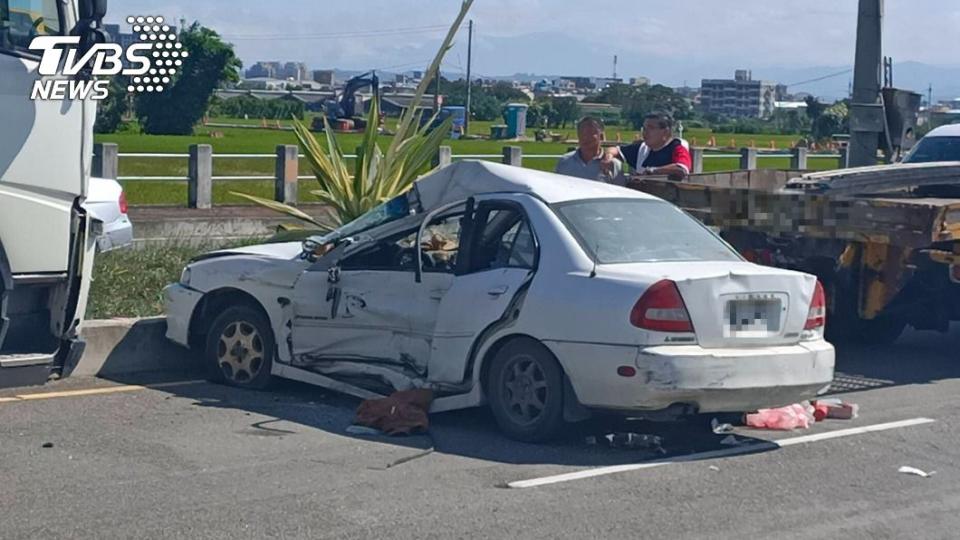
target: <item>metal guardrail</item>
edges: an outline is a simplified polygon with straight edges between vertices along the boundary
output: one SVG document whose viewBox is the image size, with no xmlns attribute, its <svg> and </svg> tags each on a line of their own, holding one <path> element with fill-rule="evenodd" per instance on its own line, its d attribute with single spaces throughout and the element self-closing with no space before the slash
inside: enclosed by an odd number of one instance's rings
<svg viewBox="0 0 960 540">
<path fill-rule="evenodd" d="M 275 200 L 296 205 L 299 180 L 313 179 L 314 175 L 299 175 L 299 160 L 305 157 L 296 145 L 279 145 L 275 154 L 214 154 L 211 145 L 191 145 L 188 153 L 120 153 L 117 144 L 104 143 L 94 145 L 93 175 L 125 181 L 163 181 L 186 182 L 188 186 L 188 206 L 192 208 L 210 208 L 212 204 L 212 183 L 220 181 L 275 181 Z M 839 159 L 840 164 L 845 163 L 845 154 L 810 154 L 804 149 L 794 149 L 790 152 L 762 152 L 754 148 L 742 148 L 739 154 L 727 153 L 711 153 L 703 148 L 693 148 L 691 152 L 693 160 L 693 173 L 703 172 L 703 162 L 712 159 L 740 159 L 740 170 L 756 169 L 759 160 L 773 158 L 791 158 L 791 169 L 801 170 L 807 168 L 808 159 Z M 187 159 L 188 176 L 118 176 L 120 158 L 129 159 Z M 562 155 L 550 154 L 524 154 L 520 146 L 504 146 L 502 154 L 453 154 L 450 146 L 443 146 L 434 161 L 440 166 L 459 159 L 499 160 L 508 165 L 522 166 L 523 159 L 559 159 Z M 275 163 L 275 175 L 231 175 L 215 176 L 212 171 L 214 159 L 273 159 Z M 346 154 L 344 158 L 355 159 L 356 154 Z"/>
</svg>

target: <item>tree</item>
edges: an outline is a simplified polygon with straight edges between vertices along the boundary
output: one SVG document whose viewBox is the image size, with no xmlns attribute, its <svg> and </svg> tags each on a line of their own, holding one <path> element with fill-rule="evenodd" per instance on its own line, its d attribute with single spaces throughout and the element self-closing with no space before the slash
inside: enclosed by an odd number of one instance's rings
<svg viewBox="0 0 960 540">
<path fill-rule="evenodd" d="M 813 123 L 811 134 L 815 140 L 820 141 L 830 139 L 834 134 L 841 133 L 848 131 L 848 109 L 846 104 L 842 101 L 836 103 L 823 111 L 823 112 Z"/>
<path fill-rule="evenodd" d="M 99 102 L 98 106 L 97 117 L 94 128 L 95 133 L 113 133 L 118 130 L 128 109 L 126 84 L 121 79 L 121 77 L 118 76 L 111 78 L 109 92 L 107 98 Z"/>
<path fill-rule="evenodd" d="M 326 117 L 322 117 L 325 127 L 323 145 L 319 142 L 304 123 L 295 119 L 293 123 L 296 135 L 321 188 L 311 192 L 331 209 L 326 219 L 318 220 L 294 207 L 251 195 L 235 193 L 249 200 L 299 219 L 315 230 L 309 231 L 296 231 L 298 235 L 329 231 L 352 221 L 409 190 L 418 177 L 429 170 L 443 140 L 452 128 L 453 118 L 447 118 L 438 127 L 431 129 L 432 120 L 419 127 L 417 109 L 433 78 L 437 76 L 442 61 L 474 0 L 464 0 L 458 16 L 450 28 L 445 39 L 419 85 L 410 106 L 402 113 L 397 130 L 386 150 L 382 150 L 378 142 L 380 135 L 378 101 L 373 99 L 367 118 L 367 124 L 352 174 L 348 168 L 346 158 Z"/>
<path fill-rule="evenodd" d="M 814 121 L 819 118 L 827 107 L 827 105 L 822 103 L 814 96 L 809 96 L 805 98 L 806 108 L 806 113 L 810 120 Z"/>
<path fill-rule="evenodd" d="M 242 63 L 235 55 L 232 45 L 225 43 L 215 31 L 195 23 L 182 32 L 179 39 L 189 54 L 174 79 L 162 92 L 139 94 L 136 103 L 136 110 L 143 132 L 150 134 L 188 135 L 193 133 L 194 127 L 207 111 L 215 91 L 222 83 L 238 81 Z"/>
<path fill-rule="evenodd" d="M 631 122 L 635 129 L 641 129 L 644 117 L 651 112 L 660 111 L 669 113 L 676 119 L 681 120 L 689 118 L 691 114 L 691 110 L 689 102 L 670 88 L 662 85 L 647 85 L 637 86 L 622 84 L 612 84 L 605 88 L 601 92 L 584 101 L 599 103 L 605 103 L 620 106 L 623 110 L 623 116 Z"/>
<path fill-rule="evenodd" d="M 566 128 L 567 124 L 576 122 L 580 113 L 579 105 L 575 97 L 563 97 L 561 98 L 553 98 L 552 103 L 555 114 L 553 118 L 553 124 L 561 129 Z"/>
</svg>

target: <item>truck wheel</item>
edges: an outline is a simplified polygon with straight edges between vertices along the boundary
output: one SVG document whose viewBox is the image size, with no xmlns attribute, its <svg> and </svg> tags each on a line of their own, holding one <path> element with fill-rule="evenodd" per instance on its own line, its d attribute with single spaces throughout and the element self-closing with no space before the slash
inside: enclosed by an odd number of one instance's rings
<svg viewBox="0 0 960 540">
<path fill-rule="evenodd" d="M 532 339 L 516 339 L 506 344 L 496 355 L 489 371 L 487 388 L 491 409 L 501 430 L 510 438 L 525 442 L 540 442 L 553 438 L 563 426 L 563 376 L 561 368 L 550 352 Z"/>
<path fill-rule="evenodd" d="M 275 347 L 273 334 L 267 318 L 254 308 L 240 305 L 228 308 L 214 320 L 208 333 L 204 358 L 209 380 L 242 388 L 265 389 L 271 381 L 271 370 Z"/>
</svg>

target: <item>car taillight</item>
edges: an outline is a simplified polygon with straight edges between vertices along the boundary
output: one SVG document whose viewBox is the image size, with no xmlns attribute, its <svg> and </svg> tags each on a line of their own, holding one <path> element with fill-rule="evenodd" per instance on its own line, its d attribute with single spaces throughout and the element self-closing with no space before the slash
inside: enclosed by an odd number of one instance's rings
<svg viewBox="0 0 960 540">
<path fill-rule="evenodd" d="M 120 212 L 123 214 L 127 214 L 128 208 L 127 200 L 126 199 L 125 194 L 122 190 L 118 200 Z"/>
<path fill-rule="evenodd" d="M 825 326 L 826 316 L 826 299 L 824 290 L 820 282 L 817 280 L 815 291 L 810 306 L 806 323 L 804 329 L 811 330 Z"/>
<path fill-rule="evenodd" d="M 662 332 L 694 332 L 693 326 L 687 310 L 675 282 L 668 280 L 662 280 L 649 287 L 647 290 L 635 304 L 630 315 L 630 321 L 633 326 L 644 329 Z"/>
</svg>

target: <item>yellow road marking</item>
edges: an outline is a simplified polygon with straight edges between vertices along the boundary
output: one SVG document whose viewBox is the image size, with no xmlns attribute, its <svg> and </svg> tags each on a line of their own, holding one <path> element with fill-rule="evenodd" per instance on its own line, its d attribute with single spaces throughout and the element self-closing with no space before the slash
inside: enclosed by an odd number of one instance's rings
<svg viewBox="0 0 960 540">
<path fill-rule="evenodd" d="M 127 385 L 88 389 L 15 395 L 11 397 L 0 397 L 0 403 L 5 403 L 38 400 L 111 394 L 137 391 L 151 389 L 159 389 L 168 387 L 188 385 L 205 383 L 207 381 L 199 380 L 190 380 L 186 381 L 181 381 L 147 385 Z"/>
</svg>

